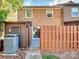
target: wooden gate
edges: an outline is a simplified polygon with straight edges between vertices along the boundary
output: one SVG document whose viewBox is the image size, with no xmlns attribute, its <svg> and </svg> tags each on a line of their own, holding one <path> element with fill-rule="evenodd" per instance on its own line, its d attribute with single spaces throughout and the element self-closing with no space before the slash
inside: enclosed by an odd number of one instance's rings
<svg viewBox="0 0 79 59">
<path fill-rule="evenodd" d="M 41 26 L 40 31 L 41 47 L 41 50 L 44 51 L 79 51 L 79 26 Z"/>
</svg>

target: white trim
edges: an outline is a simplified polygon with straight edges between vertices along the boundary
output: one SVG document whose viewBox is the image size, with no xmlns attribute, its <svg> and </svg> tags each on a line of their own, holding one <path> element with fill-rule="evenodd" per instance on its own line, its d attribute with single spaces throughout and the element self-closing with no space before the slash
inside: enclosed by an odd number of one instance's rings
<svg viewBox="0 0 79 59">
<path fill-rule="evenodd" d="M 50 8 L 49 8 L 47 9 L 46 10 L 46 18 L 53 18 L 54 14 L 53 15 L 54 11 L 54 10 Z M 48 10 L 52 10 L 52 17 L 47 17 Z"/>
<path fill-rule="evenodd" d="M 28 8 L 26 9 L 25 10 L 25 18 L 33 18 L 33 11 L 32 9 Z M 31 10 L 32 16 L 32 17 L 27 17 L 27 10 L 31 9 L 29 10 Z"/>
<path fill-rule="evenodd" d="M 71 17 L 79 17 L 79 15 L 75 16 L 72 15 L 72 13 L 71 13 Z"/>
</svg>

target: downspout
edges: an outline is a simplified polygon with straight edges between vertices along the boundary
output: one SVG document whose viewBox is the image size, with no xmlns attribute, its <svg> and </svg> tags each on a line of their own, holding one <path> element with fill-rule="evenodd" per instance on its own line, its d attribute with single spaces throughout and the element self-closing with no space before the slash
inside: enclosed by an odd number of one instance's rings
<svg viewBox="0 0 79 59">
<path fill-rule="evenodd" d="M 61 11 L 62 9 L 62 14 L 61 12 L 62 16 L 62 24 L 64 27 L 64 8 L 65 6 L 63 4 Z"/>
<path fill-rule="evenodd" d="M 26 26 L 28 29 L 28 39 L 27 48 L 31 47 L 30 46 L 31 41 L 32 37 L 31 38 L 32 34 L 31 28 L 32 26 L 32 22 L 26 22 Z"/>
</svg>

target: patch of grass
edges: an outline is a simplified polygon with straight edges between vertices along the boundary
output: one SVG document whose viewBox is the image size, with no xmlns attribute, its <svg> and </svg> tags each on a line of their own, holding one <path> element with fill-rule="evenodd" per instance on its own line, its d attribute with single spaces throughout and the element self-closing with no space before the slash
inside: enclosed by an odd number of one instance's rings
<svg viewBox="0 0 79 59">
<path fill-rule="evenodd" d="M 59 57 L 52 55 L 45 55 L 41 57 L 44 59 L 59 59 Z"/>
</svg>

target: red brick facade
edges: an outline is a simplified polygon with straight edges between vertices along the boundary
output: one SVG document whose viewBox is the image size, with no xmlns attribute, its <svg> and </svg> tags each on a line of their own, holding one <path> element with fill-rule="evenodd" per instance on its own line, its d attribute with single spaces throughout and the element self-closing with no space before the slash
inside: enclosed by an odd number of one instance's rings
<svg viewBox="0 0 79 59">
<path fill-rule="evenodd" d="M 24 8 L 18 11 L 18 21 L 31 21 L 33 23 L 31 24 L 35 26 L 39 25 L 37 26 L 42 25 L 62 25 L 63 21 L 62 14 L 62 9 L 60 8 L 52 8 L 53 12 L 53 18 L 47 18 L 46 15 L 46 9 L 50 9 L 48 8 L 31 8 L 33 12 L 33 17 L 31 18 L 26 18 L 25 16 L 25 12 L 26 8 Z"/>
</svg>

